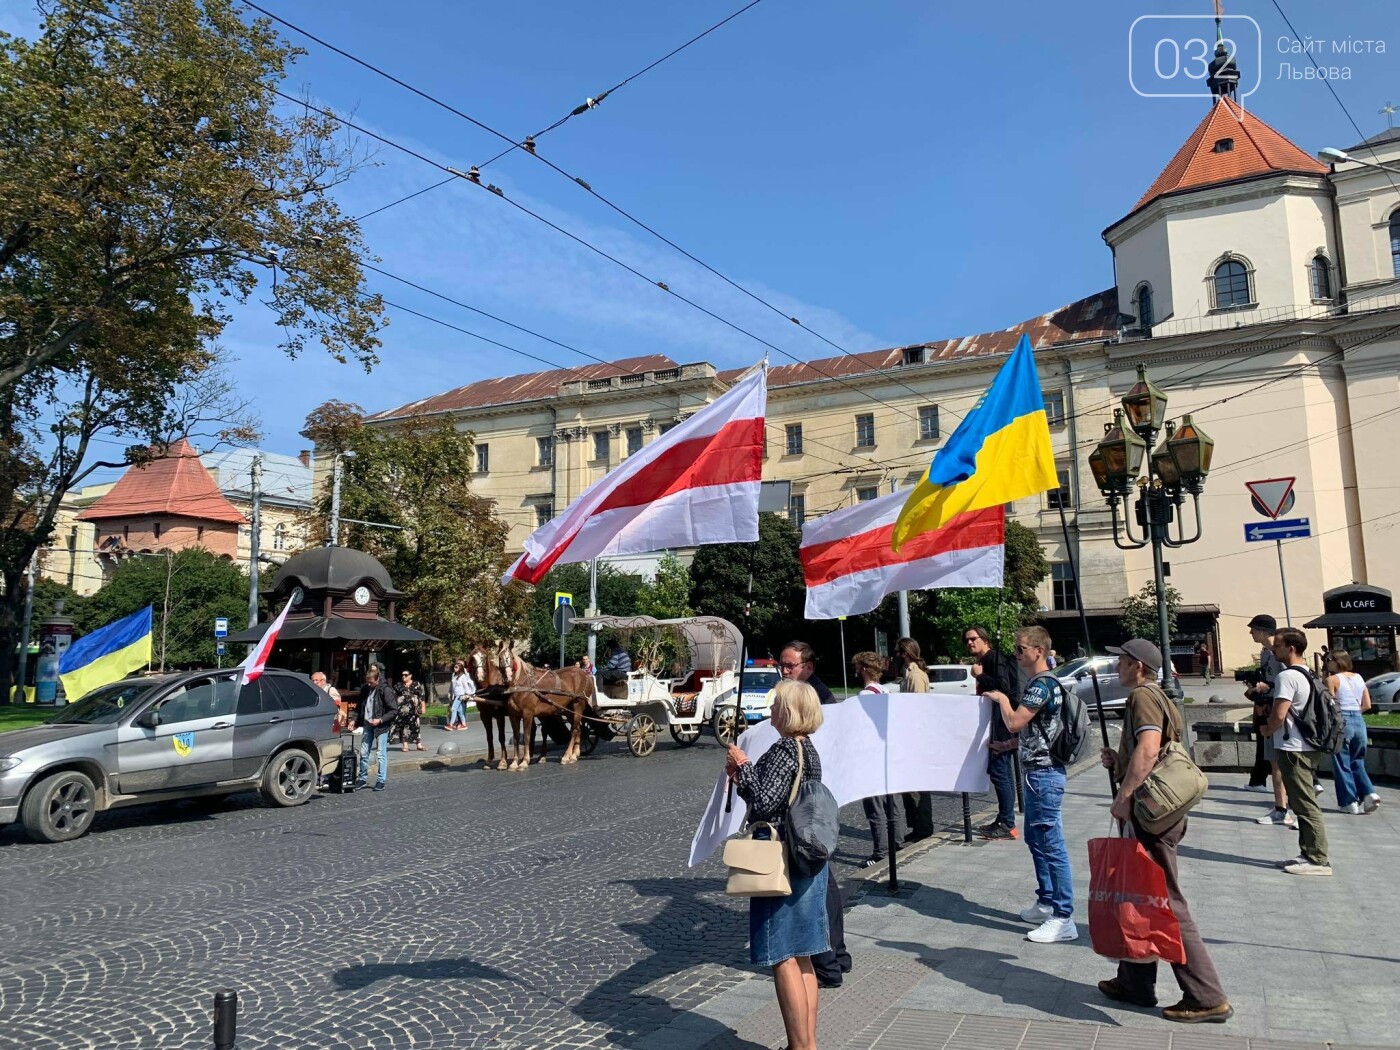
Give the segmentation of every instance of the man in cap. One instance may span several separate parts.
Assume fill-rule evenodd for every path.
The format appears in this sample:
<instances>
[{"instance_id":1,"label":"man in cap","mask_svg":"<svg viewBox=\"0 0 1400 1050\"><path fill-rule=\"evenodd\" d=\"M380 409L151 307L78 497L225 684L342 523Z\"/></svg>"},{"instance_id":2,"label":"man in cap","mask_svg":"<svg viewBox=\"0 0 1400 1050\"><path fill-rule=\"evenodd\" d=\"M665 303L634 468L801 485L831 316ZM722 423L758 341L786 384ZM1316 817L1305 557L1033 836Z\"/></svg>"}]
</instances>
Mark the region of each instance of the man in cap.
<instances>
[{"instance_id":1,"label":"man in cap","mask_svg":"<svg viewBox=\"0 0 1400 1050\"><path fill-rule=\"evenodd\" d=\"M1130 689L1125 705L1119 749L1103 748L1100 759L1105 767L1113 769L1120 786L1111 808L1111 816L1133 825L1134 835L1165 875L1170 906L1178 921L1186 962L1172 966L1183 996L1180 1002L1161 1011L1165 1019L1182 1023L1224 1023L1234 1013L1178 883L1177 850L1187 826L1187 818L1154 835L1139 825L1133 809L1133 795L1151 772L1165 744L1184 739L1182 720L1176 706L1157 684L1163 661L1159 647L1148 641L1133 638L1119 647L1107 647L1108 652L1119 656L1117 671L1121 684ZM1115 978L1098 982L1099 990L1110 999L1144 1007L1155 1007L1156 962L1122 962Z\"/></svg>"},{"instance_id":2,"label":"man in cap","mask_svg":"<svg viewBox=\"0 0 1400 1050\"><path fill-rule=\"evenodd\" d=\"M1262 786L1266 774L1272 777L1274 801L1269 813L1257 819L1258 824L1296 827L1296 820L1289 807L1276 750L1270 737L1261 730L1270 716L1277 677L1284 667L1273 652L1274 636L1277 630L1276 618L1267 614L1260 614L1253 617L1248 624L1252 640L1261 646L1259 661L1260 680L1247 688L1246 695L1254 705L1253 721L1257 736L1255 765L1251 772L1250 787Z\"/></svg>"}]
</instances>

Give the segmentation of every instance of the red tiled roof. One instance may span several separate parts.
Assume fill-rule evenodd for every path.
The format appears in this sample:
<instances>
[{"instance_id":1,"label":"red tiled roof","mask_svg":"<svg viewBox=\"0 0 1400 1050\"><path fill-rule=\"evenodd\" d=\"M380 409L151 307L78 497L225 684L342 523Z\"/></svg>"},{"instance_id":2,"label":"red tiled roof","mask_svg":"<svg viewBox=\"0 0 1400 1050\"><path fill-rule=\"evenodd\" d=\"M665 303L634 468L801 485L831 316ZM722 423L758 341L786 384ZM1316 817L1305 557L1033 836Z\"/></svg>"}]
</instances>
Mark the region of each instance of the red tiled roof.
<instances>
[{"instance_id":1,"label":"red tiled roof","mask_svg":"<svg viewBox=\"0 0 1400 1050\"><path fill-rule=\"evenodd\" d=\"M1012 352L1023 333L1037 350L1067 344L1106 339L1118 334L1119 315L1116 289L1109 289L1004 330L902 347L814 360L806 363L772 366L769 371L769 388L863 374L901 367L907 351L923 349L923 362L944 361ZM745 369L730 369L717 374L722 381L731 382Z\"/></svg>"},{"instance_id":2,"label":"red tiled roof","mask_svg":"<svg viewBox=\"0 0 1400 1050\"><path fill-rule=\"evenodd\" d=\"M366 418L372 421L390 419L421 412L428 413L496 406L548 398L557 395L563 383L643 373L680 367L666 355L647 355L601 364L594 364L478 381L410 404L372 414Z\"/></svg>"},{"instance_id":3,"label":"red tiled roof","mask_svg":"<svg viewBox=\"0 0 1400 1050\"><path fill-rule=\"evenodd\" d=\"M166 456L143 465L130 467L116 483L111 490L77 516L86 521L146 516L178 516L208 521L241 524L246 519L223 495L195 450L186 440L182 439L169 448Z\"/></svg>"},{"instance_id":4,"label":"red tiled roof","mask_svg":"<svg viewBox=\"0 0 1400 1050\"><path fill-rule=\"evenodd\" d=\"M1229 99L1222 98L1211 106L1210 111L1152 185L1134 207L1134 213L1163 195L1275 173L1288 172L1323 175L1329 169L1273 128ZM1220 151L1215 147L1224 140L1231 140L1233 147Z\"/></svg>"}]
</instances>

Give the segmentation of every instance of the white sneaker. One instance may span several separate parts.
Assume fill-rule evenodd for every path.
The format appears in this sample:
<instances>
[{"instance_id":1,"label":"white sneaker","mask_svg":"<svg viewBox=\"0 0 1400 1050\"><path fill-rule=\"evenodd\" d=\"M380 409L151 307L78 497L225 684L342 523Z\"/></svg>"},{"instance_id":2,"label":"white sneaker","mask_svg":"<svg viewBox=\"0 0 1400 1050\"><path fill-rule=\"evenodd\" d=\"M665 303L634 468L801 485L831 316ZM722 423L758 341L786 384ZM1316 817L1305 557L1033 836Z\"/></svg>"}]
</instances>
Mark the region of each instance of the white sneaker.
<instances>
[{"instance_id":1,"label":"white sneaker","mask_svg":"<svg viewBox=\"0 0 1400 1050\"><path fill-rule=\"evenodd\" d=\"M1027 940L1039 943L1052 943L1077 940L1079 934L1076 926L1072 919L1067 917L1052 917L1047 919L1039 926L1026 935Z\"/></svg>"},{"instance_id":2,"label":"white sneaker","mask_svg":"<svg viewBox=\"0 0 1400 1050\"><path fill-rule=\"evenodd\" d=\"M1307 863L1307 858L1301 854L1292 858L1278 862L1275 866L1283 870L1295 865Z\"/></svg>"},{"instance_id":3,"label":"white sneaker","mask_svg":"<svg viewBox=\"0 0 1400 1050\"><path fill-rule=\"evenodd\" d=\"M1279 825L1289 827L1296 827L1296 819L1291 811L1280 810L1272 807L1269 812L1264 816L1256 819L1256 823L1260 825Z\"/></svg>"},{"instance_id":4,"label":"white sneaker","mask_svg":"<svg viewBox=\"0 0 1400 1050\"><path fill-rule=\"evenodd\" d=\"M1262 793L1271 792L1272 789L1266 784L1262 785L1248 785L1243 789L1250 792Z\"/></svg>"},{"instance_id":5,"label":"white sneaker","mask_svg":"<svg viewBox=\"0 0 1400 1050\"><path fill-rule=\"evenodd\" d=\"M1025 922L1041 925L1047 920L1054 917L1053 907L1037 902L1020 912L1020 919Z\"/></svg>"},{"instance_id":6,"label":"white sneaker","mask_svg":"<svg viewBox=\"0 0 1400 1050\"><path fill-rule=\"evenodd\" d=\"M1379 807L1381 800L1379 796L1374 792L1367 795L1363 801L1362 807L1363 812L1367 814L1374 812Z\"/></svg>"},{"instance_id":7,"label":"white sneaker","mask_svg":"<svg viewBox=\"0 0 1400 1050\"><path fill-rule=\"evenodd\" d=\"M1298 862L1290 864L1283 869L1288 874L1303 876L1333 876L1333 871L1330 865L1318 865L1303 859Z\"/></svg>"},{"instance_id":8,"label":"white sneaker","mask_svg":"<svg viewBox=\"0 0 1400 1050\"><path fill-rule=\"evenodd\" d=\"M1320 795L1324 789L1322 783L1315 782L1314 786L1316 794Z\"/></svg>"},{"instance_id":9,"label":"white sneaker","mask_svg":"<svg viewBox=\"0 0 1400 1050\"><path fill-rule=\"evenodd\" d=\"M1354 802L1338 807L1341 812L1353 815L1359 815L1362 811L1361 806L1359 802Z\"/></svg>"}]
</instances>

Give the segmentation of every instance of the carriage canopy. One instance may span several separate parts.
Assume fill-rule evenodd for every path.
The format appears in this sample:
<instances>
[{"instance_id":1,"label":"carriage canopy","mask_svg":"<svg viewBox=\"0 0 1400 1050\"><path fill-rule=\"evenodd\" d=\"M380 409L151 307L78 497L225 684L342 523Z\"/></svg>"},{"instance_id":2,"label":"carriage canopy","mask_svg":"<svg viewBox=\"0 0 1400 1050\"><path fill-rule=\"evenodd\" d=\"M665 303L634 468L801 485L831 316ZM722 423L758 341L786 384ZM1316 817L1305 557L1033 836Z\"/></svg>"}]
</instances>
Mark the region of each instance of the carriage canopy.
<instances>
[{"instance_id":1,"label":"carriage canopy","mask_svg":"<svg viewBox=\"0 0 1400 1050\"><path fill-rule=\"evenodd\" d=\"M736 667L742 648L742 634L736 626L726 619L715 616L699 616L661 620L648 616L599 616L575 618L573 624L593 629L608 628L621 632L646 629L672 631L685 638L689 655L689 671L698 670L717 671Z\"/></svg>"}]
</instances>

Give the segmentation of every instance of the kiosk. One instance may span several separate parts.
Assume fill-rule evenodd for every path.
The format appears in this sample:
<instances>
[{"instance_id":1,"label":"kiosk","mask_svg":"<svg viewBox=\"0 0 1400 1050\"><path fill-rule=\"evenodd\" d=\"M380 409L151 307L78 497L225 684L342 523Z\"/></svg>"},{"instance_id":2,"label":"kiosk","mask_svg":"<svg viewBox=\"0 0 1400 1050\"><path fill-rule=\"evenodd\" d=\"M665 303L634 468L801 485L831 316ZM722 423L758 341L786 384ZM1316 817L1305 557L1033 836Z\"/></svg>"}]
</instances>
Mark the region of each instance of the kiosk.
<instances>
[{"instance_id":1,"label":"kiosk","mask_svg":"<svg viewBox=\"0 0 1400 1050\"><path fill-rule=\"evenodd\" d=\"M1327 632L1328 649L1349 653L1355 672L1366 678L1400 669L1396 661L1396 629L1400 624L1400 617L1394 613L1391 592L1383 588L1359 584L1351 584L1324 592L1324 615L1303 624L1306 629L1324 628Z\"/></svg>"}]
</instances>

